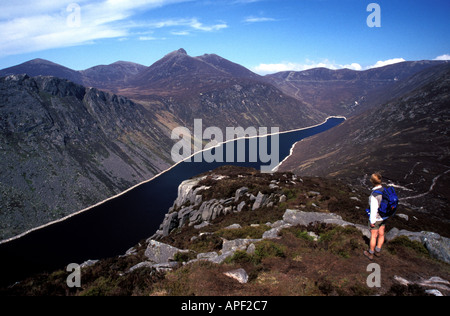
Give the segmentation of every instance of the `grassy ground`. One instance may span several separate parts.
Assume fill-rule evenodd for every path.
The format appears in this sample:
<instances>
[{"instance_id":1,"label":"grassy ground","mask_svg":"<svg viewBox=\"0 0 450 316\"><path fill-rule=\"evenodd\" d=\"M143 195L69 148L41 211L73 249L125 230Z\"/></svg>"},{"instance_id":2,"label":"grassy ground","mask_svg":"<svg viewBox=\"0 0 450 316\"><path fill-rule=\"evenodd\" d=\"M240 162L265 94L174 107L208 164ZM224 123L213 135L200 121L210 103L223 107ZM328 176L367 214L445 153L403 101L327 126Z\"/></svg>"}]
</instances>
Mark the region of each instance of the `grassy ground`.
<instances>
[{"instance_id":1,"label":"grassy ground","mask_svg":"<svg viewBox=\"0 0 450 316\"><path fill-rule=\"evenodd\" d=\"M344 220L365 225L368 219L365 211L368 192L335 180L318 178L304 178L300 181L291 182L292 174L261 174L251 169L222 168L213 172L230 177L215 183L208 177L202 185L212 185L207 198L230 197L240 187L247 186L252 194L277 192L286 195L287 201L253 211L245 209L240 213L235 213L217 218L212 224L199 230L189 227L176 230L161 241L181 249L190 249L189 253L175 256L180 262L179 268L167 273L157 272L151 269L139 269L127 274L129 268L144 260L145 240L136 246L137 254L129 256L105 259L92 266L82 269L82 287L78 289L69 289L66 284L68 273L62 270L37 276L23 281L11 288L0 290L0 295L86 295L127 296L134 295L171 296L206 295L220 296L224 295L249 296L315 296L338 295L342 296L381 295L425 295L424 289L417 286L401 286L393 279L396 275L413 281L437 276L450 280L450 266L431 258L422 244L400 237L386 244L381 257L375 259L381 270L381 288L371 288L367 286L369 260L361 254L368 248L368 240L356 228L318 224L307 227L297 226L282 230L279 239L262 241L255 244L254 254L239 251L221 265L203 261L185 265L181 263L196 257L197 253L221 251L223 238L230 240L244 238L259 239L269 227L264 224L281 220L286 209L292 208L307 211L338 213ZM430 230L445 235L446 227L441 224L426 221L423 214L413 214L411 210L402 209L398 212L409 215L410 221L396 217L388 223L388 231L394 227L413 231ZM241 267L249 274L249 283L241 284L223 274ZM243 228L232 230L223 229L238 222ZM277 179L280 187L268 190L268 185ZM306 232L313 232L318 236L317 241ZM201 232L211 233L198 237Z\"/></svg>"}]
</instances>

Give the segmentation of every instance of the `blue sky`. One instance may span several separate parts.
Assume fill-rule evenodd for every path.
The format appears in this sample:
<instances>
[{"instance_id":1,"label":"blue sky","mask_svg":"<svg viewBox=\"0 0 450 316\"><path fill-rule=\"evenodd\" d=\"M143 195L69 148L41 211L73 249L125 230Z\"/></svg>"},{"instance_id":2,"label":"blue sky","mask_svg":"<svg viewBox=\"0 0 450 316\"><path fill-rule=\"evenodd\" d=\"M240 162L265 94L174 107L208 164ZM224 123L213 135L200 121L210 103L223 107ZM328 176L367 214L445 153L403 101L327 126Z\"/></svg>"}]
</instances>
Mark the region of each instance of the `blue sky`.
<instances>
[{"instance_id":1,"label":"blue sky","mask_svg":"<svg viewBox=\"0 0 450 316\"><path fill-rule=\"evenodd\" d=\"M214 53L262 74L286 70L302 70L317 67L325 67L333 69L346 68L361 70L405 60L450 59L450 1L446 0L266 0L91 0L28 0L12 1L0 0L0 69L15 65L36 58L44 58L79 71L100 64L109 64L119 60L137 62L148 66L172 51L183 48L192 56ZM369 15L367 8L370 3L377 3L380 8L381 27L369 27L366 22Z\"/></svg>"}]
</instances>

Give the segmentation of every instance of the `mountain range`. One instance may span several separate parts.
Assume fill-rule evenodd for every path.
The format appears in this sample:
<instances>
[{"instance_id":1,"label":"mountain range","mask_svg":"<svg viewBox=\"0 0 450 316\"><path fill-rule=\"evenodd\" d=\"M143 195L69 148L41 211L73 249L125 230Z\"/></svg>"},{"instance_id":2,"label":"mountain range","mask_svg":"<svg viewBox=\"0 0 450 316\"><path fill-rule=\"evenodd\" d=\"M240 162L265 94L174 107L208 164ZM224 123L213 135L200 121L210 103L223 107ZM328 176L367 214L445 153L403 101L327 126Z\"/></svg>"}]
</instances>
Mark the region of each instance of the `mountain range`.
<instances>
[{"instance_id":1,"label":"mountain range","mask_svg":"<svg viewBox=\"0 0 450 316\"><path fill-rule=\"evenodd\" d=\"M450 180L449 150L450 146L450 64L445 64L429 68L397 83L382 100L380 104L359 115L352 117L333 130L305 140L297 144L291 157L286 160L280 170L291 170L299 174L340 178L353 183L358 182L368 186L370 174L378 170L385 176L386 182L394 185L399 192L402 205L438 218L448 224L450 220L449 212L450 192L447 187Z\"/></svg>"},{"instance_id":2,"label":"mountain range","mask_svg":"<svg viewBox=\"0 0 450 316\"><path fill-rule=\"evenodd\" d=\"M193 129L194 119L203 119L204 125L222 127L235 126L280 127L281 131L310 126L323 122L328 115L345 115L352 118L339 129L342 138L359 133L359 129L353 130L352 122L364 122L366 129L373 123L358 117L394 98L399 98L420 90L425 79L432 86L432 78L439 82L435 75L448 63L432 61L406 62L366 71L316 69L299 72L287 72L264 76L256 74L242 66L214 54L192 57L182 48L168 54L150 66L123 61L77 71L40 58L0 71L0 144L2 156L0 186L2 215L0 239L4 239L92 205L147 179L170 166L171 130L179 125ZM333 145L324 143L320 152L304 150L305 155L310 151L311 157L293 155L282 167L303 172L304 159L326 155ZM335 158L327 167L335 165L335 161L343 161L346 155L363 160L359 154L369 151L356 147ZM443 119L442 112L429 112L430 119ZM426 152L438 153L442 151L430 145ZM432 137L432 134L418 133L417 138ZM377 126L381 133L385 128L382 124ZM428 112L428 107L417 107L423 111ZM385 169L397 168L394 163ZM394 130L385 129L388 134ZM43 197L52 196L50 200Z\"/></svg>"}]
</instances>

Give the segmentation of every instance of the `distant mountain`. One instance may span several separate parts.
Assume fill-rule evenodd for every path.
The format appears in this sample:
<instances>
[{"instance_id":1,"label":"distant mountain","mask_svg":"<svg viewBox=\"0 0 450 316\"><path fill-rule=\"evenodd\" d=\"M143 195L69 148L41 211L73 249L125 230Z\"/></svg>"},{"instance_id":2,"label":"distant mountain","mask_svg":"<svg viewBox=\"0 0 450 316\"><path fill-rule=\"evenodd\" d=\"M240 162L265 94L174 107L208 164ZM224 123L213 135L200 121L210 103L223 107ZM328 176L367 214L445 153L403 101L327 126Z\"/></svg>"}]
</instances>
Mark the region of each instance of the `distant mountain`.
<instances>
[{"instance_id":1,"label":"distant mountain","mask_svg":"<svg viewBox=\"0 0 450 316\"><path fill-rule=\"evenodd\" d=\"M333 70L323 68L319 68L298 72L281 72L264 77L271 82L285 93L298 99L308 104L321 111L331 115L352 115L361 113L381 101L388 101L385 97L389 98L389 90L398 82L404 80L417 73L430 67L438 65L445 65L447 61L416 61L412 62L405 62L364 71L355 71L347 69Z\"/></svg>"},{"instance_id":2,"label":"distant mountain","mask_svg":"<svg viewBox=\"0 0 450 316\"><path fill-rule=\"evenodd\" d=\"M156 62L138 75L131 79L128 86L140 91L147 91L152 94L163 95L184 94L204 89L205 87L215 83L218 78L230 77L230 75L201 60L189 56L183 48L168 54Z\"/></svg>"},{"instance_id":3,"label":"distant mountain","mask_svg":"<svg viewBox=\"0 0 450 316\"><path fill-rule=\"evenodd\" d=\"M216 55L205 55L198 57L190 57L183 48L170 53L128 81L124 88L116 91L120 94L141 102L145 104L150 103L152 108L166 116L172 115L185 122L186 126L191 127L195 119L201 118L210 126L226 127L231 126L255 126L278 127L284 130L308 126L324 121L326 115L285 94L262 77L241 66Z\"/></svg>"},{"instance_id":4,"label":"distant mountain","mask_svg":"<svg viewBox=\"0 0 450 316\"><path fill-rule=\"evenodd\" d=\"M79 72L44 60L36 60L0 71L0 75L27 73L31 76L44 75L67 79L80 84L108 91L125 96L142 104L157 116L161 123L172 128L183 122L183 126L192 127L194 119L203 119L205 124L223 128L229 126L253 126L280 127L285 130L309 126L326 120L325 114L285 94L265 79L244 67L213 54L207 54L197 57L190 57L183 48L166 55L149 67L128 62L118 62L110 65L93 67Z\"/></svg>"},{"instance_id":5,"label":"distant mountain","mask_svg":"<svg viewBox=\"0 0 450 316\"><path fill-rule=\"evenodd\" d=\"M83 84L84 80L82 74L79 72L47 60L41 59L33 59L33 60L23 63L19 65L0 70L0 77L4 76L13 75L26 74L31 77L40 76L52 76L69 80L75 83L79 84Z\"/></svg>"},{"instance_id":6,"label":"distant mountain","mask_svg":"<svg viewBox=\"0 0 450 316\"><path fill-rule=\"evenodd\" d=\"M283 165L281 170L290 170L302 175L329 176L347 179L349 181L360 181L369 186L368 178L374 171L381 171L389 182L395 184L400 191L402 204L424 212L428 212L443 219L450 220L449 213L450 192L447 187L450 180L450 136L450 64L443 64L425 70L397 84L391 91L392 99L348 120L333 130L303 141L297 144L293 154Z\"/></svg>"},{"instance_id":7,"label":"distant mountain","mask_svg":"<svg viewBox=\"0 0 450 316\"><path fill-rule=\"evenodd\" d=\"M145 70L141 72L129 81L128 87L134 90L142 92L147 91L147 94L154 94L162 96L172 95L182 95L183 96L206 91L219 85L231 85L235 83L237 79L255 79L263 82L262 77L252 72L244 67L227 60L217 55L211 55L207 54L197 57L190 57L184 49L180 49L166 55Z\"/></svg>"},{"instance_id":8,"label":"distant mountain","mask_svg":"<svg viewBox=\"0 0 450 316\"><path fill-rule=\"evenodd\" d=\"M93 88L86 88L63 79L52 77L36 77L32 78L27 75L15 75L0 78L0 210L0 240L10 237L83 209L126 190L168 168L172 163L170 157L171 143L168 137L170 131L159 123L154 115L142 106L123 97L103 92Z\"/></svg>"},{"instance_id":9,"label":"distant mountain","mask_svg":"<svg viewBox=\"0 0 450 316\"><path fill-rule=\"evenodd\" d=\"M83 82L85 86L91 86L102 89L102 88L114 90L114 88L121 85L128 80L146 69L147 67L143 65L130 62L121 61L108 65L102 65L93 67L79 72L84 77Z\"/></svg>"},{"instance_id":10,"label":"distant mountain","mask_svg":"<svg viewBox=\"0 0 450 316\"><path fill-rule=\"evenodd\" d=\"M81 71L77 71L52 62L44 59L35 59L19 65L0 70L0 76L26 74L31 77L40 76L51 76L68 80L81 85L94 87L102 89L114 90L117 86L121 86L130 78L147 68L146 66L134 63L121 61L108 65L100 65Z\"/></svg>"}]
</instances>

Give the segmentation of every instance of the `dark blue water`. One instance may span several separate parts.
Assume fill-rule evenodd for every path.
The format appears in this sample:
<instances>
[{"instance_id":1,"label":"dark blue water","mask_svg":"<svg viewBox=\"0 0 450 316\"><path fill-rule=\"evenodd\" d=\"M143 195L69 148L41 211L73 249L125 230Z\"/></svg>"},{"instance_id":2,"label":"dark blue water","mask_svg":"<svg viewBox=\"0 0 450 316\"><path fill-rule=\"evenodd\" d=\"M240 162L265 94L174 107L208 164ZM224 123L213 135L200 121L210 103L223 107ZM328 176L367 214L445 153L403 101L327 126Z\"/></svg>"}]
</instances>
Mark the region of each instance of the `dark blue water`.
<instances>
[{"instance_id":1,"label":"dark blue water","mask_svg":"<svg viewBox=\"0 0 450 316\"><path fill-rule=\"evenodd\" d=\"M89 259L100 259L124 254L126 250L154 234L162 222L166 213L176 199L178 186L183 181L223 165L235 165L255 168L259 170L262 162L230 163L191 163L182 163L157 178L99 206L59 223L54 224L28 234L16 240L0 245L0 284L8 284L39 272L62 269L70 263L81 263ZM302 139L325 131L342 123L345 119L330 118L327 122L319 126L303 130L279 135L279 156L281 161L289 155L292 145ZM270 149L270 136L268 141Z\"/></svg>"}]
</instances>

